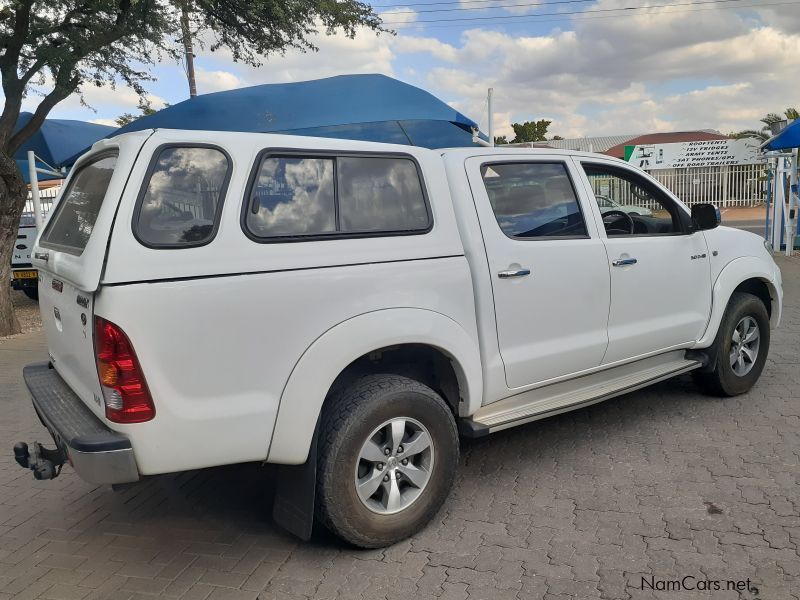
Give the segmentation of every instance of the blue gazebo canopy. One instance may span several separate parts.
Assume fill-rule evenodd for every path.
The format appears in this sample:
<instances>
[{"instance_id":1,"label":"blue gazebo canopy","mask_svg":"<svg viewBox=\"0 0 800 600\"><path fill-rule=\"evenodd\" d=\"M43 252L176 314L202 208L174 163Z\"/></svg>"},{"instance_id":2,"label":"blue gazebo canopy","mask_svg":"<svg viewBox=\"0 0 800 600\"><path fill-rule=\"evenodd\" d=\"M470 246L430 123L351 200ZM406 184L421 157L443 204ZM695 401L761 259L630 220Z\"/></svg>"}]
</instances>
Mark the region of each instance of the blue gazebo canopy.
<instances>
[{"instance_id":1,"label":"blue gazebo canopy","mask_svg":"<svg viewBox=\"0 0 800 600\"><path fill-rule=\"evenodd\" d=\"M14 154L15 159L24 163L23 173L27 180L27 152L31 150L35 152L37 158L53 168L59 168L63 166L70 166L76 156L96 142L112 133L116 128L109 126L74 120L52 119L46 119L39 130L24 143ZM24 112L19 115L15 128L15 132L22 128L33 117L32 113Z\"/></svg>"},{"instance_id":2,"label":"blue gazebo canopy","mask_svg":"<svg viewBox=\"0 0 800 600\"><path fill-rule=\"evenodd\" d=\"M422 146L432 148L473 145L471 130L476 123L426 91L383 75L366 74L338 76L324 79L284 84L269 84L201 95L166 108L152 115L141 118L114 132L110 136L144 129L159 128L281 133L308 136L342 138Z\"/></svg>"},{"instance_id":3,"label":"blue gazebo canopy","mask_svg":"<svg viewBox=\"0 0 800 600\"><path fill-rule=\"evenodd\" d=\"M792 122L779 133L766 142L762 147L765 150L780 150L796 148L800 147L800 118Z\"/></svg>"}]
</instances>

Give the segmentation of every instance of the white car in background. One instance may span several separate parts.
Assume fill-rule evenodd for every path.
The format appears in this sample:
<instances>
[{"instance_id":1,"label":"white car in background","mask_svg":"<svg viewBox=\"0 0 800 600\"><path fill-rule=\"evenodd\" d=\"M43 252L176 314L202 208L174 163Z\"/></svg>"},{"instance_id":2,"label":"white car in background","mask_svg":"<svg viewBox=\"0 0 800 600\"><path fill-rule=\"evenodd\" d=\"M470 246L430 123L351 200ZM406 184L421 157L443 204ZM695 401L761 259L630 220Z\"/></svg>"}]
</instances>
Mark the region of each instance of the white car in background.
<instances>
[{"instance_id":1,"label":"white car in background","mask_svg":"<svg viewBox=\"0 0 800 600\"><path fill-rule=\"evenodd\" d=\"M604 195L596 195L595 198L602 214L611 210L616 210L621 211L633 216L652 216L652 211L645 207L633 205L624 205L619 203Z\"/></svg>"}]
</instances>

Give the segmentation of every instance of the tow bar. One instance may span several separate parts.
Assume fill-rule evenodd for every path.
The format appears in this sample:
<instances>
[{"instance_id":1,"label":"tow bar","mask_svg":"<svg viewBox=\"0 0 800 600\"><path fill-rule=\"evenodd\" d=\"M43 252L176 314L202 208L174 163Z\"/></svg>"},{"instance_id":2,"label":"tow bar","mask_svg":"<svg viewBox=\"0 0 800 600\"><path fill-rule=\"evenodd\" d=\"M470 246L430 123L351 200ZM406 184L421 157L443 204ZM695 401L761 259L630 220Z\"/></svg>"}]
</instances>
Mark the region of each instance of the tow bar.
<instances>
[{"instance_id":1,"label":"tow bar","mask_svg":"<svg viewBox=\"0 0 800 600\"><path fill-rule=\"evenodd\" d=\"M59 448L53 449L47 449L37 442L34 442L30 451L27 443L19 442L14 445L13 451L15 459L20 466L31 469L36 480L46 480L53 479L59 475L62 467L66 460L66 456Z\"/></svg>"}]
</instances>

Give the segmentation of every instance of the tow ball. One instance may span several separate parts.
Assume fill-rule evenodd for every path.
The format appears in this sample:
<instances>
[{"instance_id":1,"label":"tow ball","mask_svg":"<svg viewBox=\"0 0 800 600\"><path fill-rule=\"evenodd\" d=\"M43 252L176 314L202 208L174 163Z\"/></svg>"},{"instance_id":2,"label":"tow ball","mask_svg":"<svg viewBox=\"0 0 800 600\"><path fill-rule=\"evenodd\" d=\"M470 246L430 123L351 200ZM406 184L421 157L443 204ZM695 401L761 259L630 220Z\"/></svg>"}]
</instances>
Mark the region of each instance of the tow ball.
<instances>
[{"instance_id":1,"label":"tow ball","mask_svg":"<svg viewBox=\"0 0 800 600\"><path fill-rule=\"evenodd\" d=\"M15 444L13 449L16 462L22 467L31 469L36 480L46 480L53 479L59 475L66 458L63 452L59 449L47 449L37 442L32 443L31 450L25 442L19 442Z\"/></svg>"}]
</instances>

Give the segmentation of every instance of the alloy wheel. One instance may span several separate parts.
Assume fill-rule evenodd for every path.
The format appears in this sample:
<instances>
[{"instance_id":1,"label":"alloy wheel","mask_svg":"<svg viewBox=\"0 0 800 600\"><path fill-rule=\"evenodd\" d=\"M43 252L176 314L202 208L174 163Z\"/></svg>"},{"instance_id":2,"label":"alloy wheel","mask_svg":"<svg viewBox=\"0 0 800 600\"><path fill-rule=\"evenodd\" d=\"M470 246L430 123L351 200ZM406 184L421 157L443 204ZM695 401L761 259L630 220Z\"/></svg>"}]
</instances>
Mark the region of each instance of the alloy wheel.
<instances>
[{"instance_id":1,"label":"alloy wheel","mask_svg":"<svg viewBox=\"0 0 800 600\"><path fill-rule=\"evenodd\" d=\"M760 345L760 332L759 327L755 319L750 316L745 316L739 321L734 330L732 336L729 358L732 369L735 374L740 377L747 375L752 369L757 359Z\"/></svg>"},{"instance_id":2,"label":"alloy wheel","mask_svg":"<svg viewBox=\"0 0 800 600\"><path fill-rule=\"evenodd\" d=\"M421 494L429 483L434 461L434 449L433 440L427 428L417 420L405 417L397 417L384 422L371 433L363 444L358 456L355 472L354 483L361 502L371 511L382 515L395 514L409 507Z\"/></svg>"}]
</instances>

